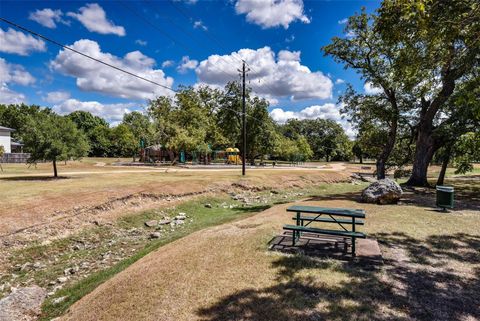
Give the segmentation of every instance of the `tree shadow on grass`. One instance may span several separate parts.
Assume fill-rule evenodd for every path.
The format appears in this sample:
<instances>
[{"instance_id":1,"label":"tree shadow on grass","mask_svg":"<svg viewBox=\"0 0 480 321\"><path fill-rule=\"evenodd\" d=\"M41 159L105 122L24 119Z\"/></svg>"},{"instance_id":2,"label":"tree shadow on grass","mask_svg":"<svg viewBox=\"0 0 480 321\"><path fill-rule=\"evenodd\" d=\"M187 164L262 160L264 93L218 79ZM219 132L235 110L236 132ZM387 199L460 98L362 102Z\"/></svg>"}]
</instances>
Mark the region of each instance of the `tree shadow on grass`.
<instances>
[{"instance_id":1,"label":"tree shadow on grass","mask_svg":"<svg viewBox=\"0 0 480 321\"><path fill-rule=\"evenodd\" d=\"M361 193L357 192L346 192L348 193L329 194L323 195L313 196L306 200L306 202L321 201L336 201L340 200L349 201L355 202L361 204Z\"/></svg>"},{"instance_id":2,"label":"tree shadow on grass","mask_svg":"<svg viewBox=\"0 0 480 321\"><path fill-rule=\"evenodd\" d=\"M0 182L1 180L6 181L52 181L68 179L72 179L72 177L60 176L56 177L50 176L13 176L9 177L0 177Z\"/></svg>"},{"instance_id":3,"label":"tree shadow on grass","mask_svg":"<svg viewBox=\"0 0 480 321\"><path fill-rule=\"evenodd\" d=\"M452 212L466 210L480 210L480 182L473 183L471 182L467 183L463 182L454 185L455 187L455 205L453 209L448 210ZM419 207L429 208L433 210L436 209L436 190L427 188L415 189L407 188L403 187L404 193L399 201L399 205L409 205ZM305 200L310 202L313 201L319 202L324 201L349 201L357 203L360 206L365 203L361 201L361 192L348 192L350 193L345 193L322 195L312 197L307 200Z\"/></svg>"},{"instance_id":4,"label":"tree shadow on grass","mask_svg":"<svg viewBox=\"0 0 480 321\"><path fill-rule=\"evenodd\" d=\"M367 269L353 262L344 262L320 259L306 255L281 256L271 263L276 272L275 285L263 288L251 288L236 292L222 298L213 305L200 309L197 313L202 320L209 321L247 320L251 321L312 320L376 320L380 321L393 320L433 320L456 321L480 318L480 307L477 302L480 295L480 255L478 251L480 243L480 236L466 234L444 235L435 235L423 240L413 238L401 233L375 235L388 251L392 251L383 266ZM457 271L454 267L460 263L463 271Z\"/></svg>"},{"instance_id":5,"label":"tree shadow on grass","mask_svg":"<svg viewBox=\"0 0 480 321\"><path fill-rule=\"evenodd\" d=\"M241 212L249 213L252 212L260 212L268 209L271 208L271 205L265 204L267 205L259 205L244 207L236 207L235 210Z\"/></svg>"}]
</instances>

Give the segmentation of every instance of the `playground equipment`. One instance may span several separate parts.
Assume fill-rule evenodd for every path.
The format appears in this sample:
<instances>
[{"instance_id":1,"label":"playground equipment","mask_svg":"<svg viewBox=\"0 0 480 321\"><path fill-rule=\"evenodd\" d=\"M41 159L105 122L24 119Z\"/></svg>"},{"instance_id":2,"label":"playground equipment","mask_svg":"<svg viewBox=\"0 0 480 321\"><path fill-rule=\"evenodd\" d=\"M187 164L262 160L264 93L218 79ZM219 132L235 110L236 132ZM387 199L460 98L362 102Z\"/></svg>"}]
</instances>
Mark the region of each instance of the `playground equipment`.
<instances>
[{"instance_id":1,"label":"playground equipment","mask_svg":"<svg viewBox=\"0 0 480 321\"><path fill-rule=\"evenodd\" d=\"M228 148L224 150L210 151L205 153L194 151L183 151L185 150L176 151L170 150L159 144L153 145L144 147L140 146L139 154L140 158L140 162L151 163L155 163L172 164L177 162L181 164L189 163L194 164L205 164L205 165L213 163L232 164L237 165L242 164L242 160L240 156L240 152L238 148Z\"/></svg>"},{"instance_id":2,"label":"playground equipment","mask_svg":"<svg viewBox=\"0 0 480 321\"><path fill-rule=\"evenodd\" d=\"M242 164L242 161L240 156L240 152L238 148L227 148L226 151L227 155L227 159L226 163L229 164L236 164L234 165Z\"/></svg>"}]
</instances>

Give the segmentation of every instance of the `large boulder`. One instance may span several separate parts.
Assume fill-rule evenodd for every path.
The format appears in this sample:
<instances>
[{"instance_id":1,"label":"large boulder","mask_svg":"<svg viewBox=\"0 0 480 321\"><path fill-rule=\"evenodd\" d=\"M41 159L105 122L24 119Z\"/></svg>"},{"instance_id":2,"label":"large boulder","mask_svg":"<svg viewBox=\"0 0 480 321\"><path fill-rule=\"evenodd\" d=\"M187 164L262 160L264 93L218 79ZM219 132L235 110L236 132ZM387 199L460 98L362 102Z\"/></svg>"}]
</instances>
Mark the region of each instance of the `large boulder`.
<instances>
[{"instance_id":1,"label":"large boulder","mask_svg":"<svg viewBox=\"0 0 480 321\"><path fill-rule=\"evenodd\" d=\"M393 204L397 203L401 196L403 192L400 186L394 181L387 178L376 181L363 190L362 195L362 201L367 203L386 204Z\"/></svg>"},{"instance_id":2,"label":"large boulder","mask_svg":"<svg viewBox=\"0 0 480 321\"><path fill-rule=\"evenodd\" d=\"M31 321L36 320L41 311L41 306L47 295L46 290L35 285L30 287L19 288L15 290L8 296L0 300L0 321Z\"/></svg>"}]
</instances>

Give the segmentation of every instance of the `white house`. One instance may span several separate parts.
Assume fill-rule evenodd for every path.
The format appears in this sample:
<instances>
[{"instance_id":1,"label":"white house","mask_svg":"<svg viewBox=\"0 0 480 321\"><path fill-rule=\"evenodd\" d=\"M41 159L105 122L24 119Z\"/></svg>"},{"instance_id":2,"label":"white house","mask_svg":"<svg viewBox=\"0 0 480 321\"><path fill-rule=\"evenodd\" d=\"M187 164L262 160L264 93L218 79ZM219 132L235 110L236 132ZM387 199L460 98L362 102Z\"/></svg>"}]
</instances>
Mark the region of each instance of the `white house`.
<instances>
[{"instance_id":1,"label":"white house","mask_svg":"<svg viewBox=\"0 0 480 321\"><path fill-rule=\"evenodd\" d=\"M12 144L11 137L11 132L13 132L15 130L10 128L0 126L0 145L4 147L4 152L7 153L11 153L11 148Z\"/></svg>"}]
</instances>

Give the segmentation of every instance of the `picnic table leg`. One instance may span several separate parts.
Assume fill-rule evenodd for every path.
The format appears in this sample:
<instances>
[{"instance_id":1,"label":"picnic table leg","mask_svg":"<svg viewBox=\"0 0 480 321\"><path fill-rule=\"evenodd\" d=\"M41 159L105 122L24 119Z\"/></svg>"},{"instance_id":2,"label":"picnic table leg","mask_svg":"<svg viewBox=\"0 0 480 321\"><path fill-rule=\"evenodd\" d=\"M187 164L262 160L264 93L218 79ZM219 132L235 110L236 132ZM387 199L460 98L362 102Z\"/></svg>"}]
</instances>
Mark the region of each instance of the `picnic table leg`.
<instances>
[{"instance_id":1,"label":"picnic table leg","mask_svg":"<svg viewBox=\"0 0 480 321\"><path fill-rule=\"evenodd\" d=\"M355 240L356 238L352 236L352 256L355 257L356 253ZM355 217L352 217L352 232L355 232Z\"/></svg>"},{"instance_id":2,"label":"picnic table leg","mask_svg":"<svg viewBox=\"0 0 480 321\"><path fill-rule=\"evenodd\" d=\"M295 246L295 242L298 237L299 240L300 236L300 231L295 231L292 233L293 243L292 241L293 246ZM299 226L300 226L301 222L300 217L301 213L299 212L297 212L296 215L296 225Z\"/></svg>"}]
</instances>

